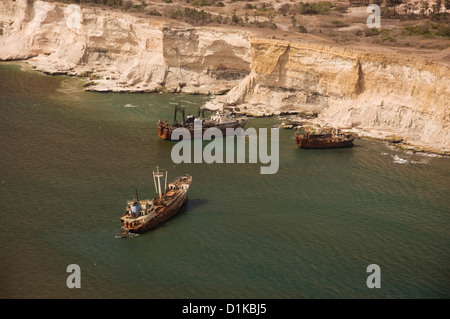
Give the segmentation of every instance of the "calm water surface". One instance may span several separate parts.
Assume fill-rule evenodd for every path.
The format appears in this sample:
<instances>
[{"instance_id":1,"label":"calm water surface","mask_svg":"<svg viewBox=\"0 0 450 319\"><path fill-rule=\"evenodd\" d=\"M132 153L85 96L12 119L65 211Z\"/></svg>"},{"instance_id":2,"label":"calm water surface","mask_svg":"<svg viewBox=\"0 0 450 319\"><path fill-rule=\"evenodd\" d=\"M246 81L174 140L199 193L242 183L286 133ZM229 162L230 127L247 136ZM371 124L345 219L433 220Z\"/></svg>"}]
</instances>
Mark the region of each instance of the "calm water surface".
<instances>
[{"instance_id":1,"label":"calm water surface","mask_svg":"<svg viewBox=\"0 0 450 319\"><path fill-rule=\"evenodd\" d=\"M280 130L280 165L276 175L260 175L260 164L173 164L170 154L174 142L160 140L156 135L156 123L159 118L173 120L173 106L178 103L194 113L209 97L166 94L120 94L83 92L83 79L42 75L21 64L3 63L0 67L0 260L0 298L450 298L450 184L450 159L403 153L391 149L384 143L357 139L355 148L331 150L300 150L295 147L293 130ZM152 231L133 238L115 238L121 231L120 219L127 199L131 199L137 186L141 198L152 198L155 194L151 172L158 165L168 170L170 179L187 172L193 176L189 201L177 216ZM78 264L81 268L81 289L69 289L66 285L68 264ZM377 263L381 268L381 289L368 289L366 267ZM248 127L275 127L284 120L279 117L248 120Z\"/></svg>"}]
</instances>

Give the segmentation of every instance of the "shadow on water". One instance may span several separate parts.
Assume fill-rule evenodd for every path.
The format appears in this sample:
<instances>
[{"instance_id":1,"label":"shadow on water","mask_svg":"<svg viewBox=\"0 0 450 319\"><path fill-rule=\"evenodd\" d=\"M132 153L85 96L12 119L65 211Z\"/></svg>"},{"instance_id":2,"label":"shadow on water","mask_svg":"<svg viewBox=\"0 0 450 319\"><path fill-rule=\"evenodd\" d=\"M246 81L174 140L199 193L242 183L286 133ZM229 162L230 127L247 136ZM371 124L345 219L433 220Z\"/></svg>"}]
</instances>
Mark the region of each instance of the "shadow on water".
<instances>
[{"instance_id":1,"label":"shadow on water","mask_svg":"<svg viewBox=\"0 0 450 319\"><path fill-rule=\"evenodd\" d=\"M178 218L192 212L195 209L202 206L207 204L209 200L198 198L197 199L189 200L184 204L182 206L178 212L173 216L164 222L156 226L149 230L149 232L151 232L164 227L168 227L170 226L167 222L175 220Z\"/></svg>"},{"instance_id":2,"label":"shadow on water","mask_svg":"<svg viewBox=\"0 0 450 319\"><path fill-rule=\"evenodd\" d=\"M197 198L195 199L189 199L189 200L184 206L183 204L182 210L185 209L189 208L191 210L205 205L209 202L207 199L201 198Z\"/></svg>"}]
</instances>

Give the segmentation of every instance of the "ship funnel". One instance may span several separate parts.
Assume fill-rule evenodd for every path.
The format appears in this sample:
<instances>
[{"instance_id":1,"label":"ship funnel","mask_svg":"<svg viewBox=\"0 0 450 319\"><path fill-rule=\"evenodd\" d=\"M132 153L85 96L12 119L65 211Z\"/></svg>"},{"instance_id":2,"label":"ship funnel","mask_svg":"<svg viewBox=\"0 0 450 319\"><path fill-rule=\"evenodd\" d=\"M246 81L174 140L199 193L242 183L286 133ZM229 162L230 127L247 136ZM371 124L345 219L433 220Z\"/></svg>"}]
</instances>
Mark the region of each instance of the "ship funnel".
<instances>
[{"instance_id":1,"label":"ship funnel","mask_svg":"<svg viewBox=\"0 0 450 319\"><path fill-rule=\"evenodd\" d=\"M156 170L153 171L153 175L156 193L159 194L159 198L161 199L163 194L164 194L167 187L167 171L163 170L160 170L158 166L157 166ZM161 179L163 179L164 183L164 189L161 188Z\"/></svg>"},{"instance_id":2,"label":"ship funnel","mask_svg":"<svg viewBox=\"0 0 450 319\"><path fill-rule=\"evenodd\" d=\"M131 206L131 211L133 215L138 216L139 216L140 211L141 209L141 205L138 198L137 188L135 188L135 197Z\"/></svg>"}]
</instances>

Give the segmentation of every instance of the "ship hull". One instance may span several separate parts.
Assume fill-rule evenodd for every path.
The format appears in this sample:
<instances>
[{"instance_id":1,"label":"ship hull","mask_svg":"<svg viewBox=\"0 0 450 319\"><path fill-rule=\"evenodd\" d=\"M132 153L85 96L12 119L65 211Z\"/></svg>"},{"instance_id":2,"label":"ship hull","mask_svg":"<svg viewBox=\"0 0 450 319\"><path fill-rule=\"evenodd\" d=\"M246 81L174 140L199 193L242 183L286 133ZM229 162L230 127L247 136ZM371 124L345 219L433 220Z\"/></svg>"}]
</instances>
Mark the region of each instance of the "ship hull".
<instances>
[{"instance_id":1,"label":"ship hull","mask_svg":"<svg viewBox=\"0 0 450 319\"><path fill-rule=\"evenodd\" d=\"M353 142L355 138L356 137L352 137L347 139L340 140L326 139L307 139L296 136L296 143L299 148L308 149L329 149L338 148L351 147L354 145Z\"/></svg>"},{"instance_id":2,"label":"ship hull","mask_svg":"<svg viewBox=\"0 0 450 319\"><path fill-rule=\"evenodd\" d=\"M245 121L240 121L242 122L237 122L232 124L228 124L211 126L202 127L202 131L201 136L197 131L197 134L201 137L203 137L203 135L208 128L216 128L220 130L223 136L227 135L226 129L228 128L232 129L241 128L245 125ZM181 126L168 126L158 125L157 129L157 133L159 137L165 140L171 140L172 138L172 133L175 129L180 128L184 128ZM191 125L190 127L186 127L189 131L191 138L192 139L197 138L194 128Z\"/></svg>"},{"instance_id":3,"label":"ship hull","mask_svg":"<svg viewBox=\"0 0 450 319\"><path fill-rule=\"evenodd\" d=\"M162 210L158 216L154 219L145 224L138 226L140 227L132 228L128 229L129 232L136 233L142 233L147 231L164 222L172 217L178 213L184 203L188 201L188 197L186 192L185 196L181 196L177 201L170 206L163 206Z\"/></svg>"}]
</instances>

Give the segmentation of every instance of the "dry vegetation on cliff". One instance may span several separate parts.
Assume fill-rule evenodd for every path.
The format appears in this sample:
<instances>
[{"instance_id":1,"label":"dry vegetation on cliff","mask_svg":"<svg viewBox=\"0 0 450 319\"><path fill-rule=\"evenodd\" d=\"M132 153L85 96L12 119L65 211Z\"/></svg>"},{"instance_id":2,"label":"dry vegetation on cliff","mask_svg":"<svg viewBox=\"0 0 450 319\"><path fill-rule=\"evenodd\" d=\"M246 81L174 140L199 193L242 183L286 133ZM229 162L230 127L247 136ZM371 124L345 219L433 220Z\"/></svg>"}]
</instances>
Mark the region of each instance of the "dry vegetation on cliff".
<instances>
[{"instance_id":1,"label":"dry vegetation on cliff","mask_svg":"<svg viewBox=\"0 0 450 319\"><path fill-rule=\"evenodd\" d=\"M135 15L177 23L184 23L196 26L210 25L248 29L262 37L294 41L302 40L352 46L356 45L360 48L374 48L390 51L408 52L450 63L450 0L340 0L336 1L306 0L301 1L259 0L154 0L51 0L68 3L77 3L94 6L108 6ZM368 15L366 6L371 3L381 4L381 29L369 29L366 24Z\"/></svg>"}]
</instances>

